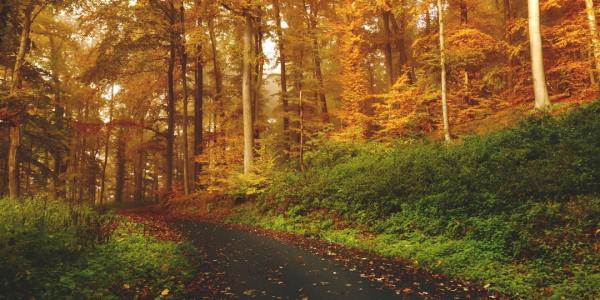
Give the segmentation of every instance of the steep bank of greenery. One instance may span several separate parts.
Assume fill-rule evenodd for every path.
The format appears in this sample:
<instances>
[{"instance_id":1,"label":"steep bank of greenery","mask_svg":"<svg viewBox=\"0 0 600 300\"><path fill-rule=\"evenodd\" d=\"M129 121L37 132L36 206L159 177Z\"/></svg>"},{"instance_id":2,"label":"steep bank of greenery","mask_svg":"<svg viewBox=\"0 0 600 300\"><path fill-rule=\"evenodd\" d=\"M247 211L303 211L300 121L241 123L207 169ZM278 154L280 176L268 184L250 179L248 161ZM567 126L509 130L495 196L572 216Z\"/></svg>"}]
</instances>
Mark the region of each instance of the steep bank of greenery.
<instances>
[{"instance_id":1,"label":"steep bank of greenery","mask_svg":"<svg viewBox=\"0 0 600 300\"><path fill-rule=\"evenodd\" d=\"M391 147L375 143L361 144L327 142L316 151L306 154L307 170L305 174L287 171L272 171L264 181L255 181L267 185L252 188L260 190L258 203L253 207L240 210L233 221L256 223L271 228L316 234L330 240L412 260L429 268L449 275L479 281L490 288L516 296L539 297L600 297L600 256L597 249L600 215L600 103L596 102L557 117L539 116L528 118L515 128L485 136L472 136L452 145L417 142L399 142Z\"/></svg>"},{"instance_id":2,"label":"steep bank of greenery","mask_svg":"<svg viewBox=\"0 0 600 300\"><path fill-rule=\"evenodd\" d=\"M86 208L69 206L63 203L29 199L22 202L0 199L0 299L109 299L138 298L142 299L169 298L182 293L184 283L192 277L193 264L185 255L191 248L171 242L159 241L144 234L143 228L138 224L110 215L101 215Z\"/></svg>"}]
</instances>

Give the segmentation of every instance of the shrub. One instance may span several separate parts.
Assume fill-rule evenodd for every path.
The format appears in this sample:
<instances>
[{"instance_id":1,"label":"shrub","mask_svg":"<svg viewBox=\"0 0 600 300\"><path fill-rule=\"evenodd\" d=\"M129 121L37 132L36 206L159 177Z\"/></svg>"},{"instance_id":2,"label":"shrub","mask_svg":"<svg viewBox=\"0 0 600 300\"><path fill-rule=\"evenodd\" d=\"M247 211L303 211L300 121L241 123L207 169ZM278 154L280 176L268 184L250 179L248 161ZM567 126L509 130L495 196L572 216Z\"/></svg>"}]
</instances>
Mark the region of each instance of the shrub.
<instances>
[{"instance_id":1,"label":"shrub","mask_svg":"<svg viewBox=\"0 0 600 300\"><path fill-rule=\"evenodd\" d=\"M160 242L143 234L143 230L137 225L109 215L100 215L88 208L79 206L70 206L61 202L29 199L22 202L0 199L0 280L0 299L110 299L131 298L135 295L142 295L142 298L155 297L165 289L176 292L182 292L182 283L191 276L190 263L184 256L186 248L171 242Z\"/></svg>"}]
</instances>

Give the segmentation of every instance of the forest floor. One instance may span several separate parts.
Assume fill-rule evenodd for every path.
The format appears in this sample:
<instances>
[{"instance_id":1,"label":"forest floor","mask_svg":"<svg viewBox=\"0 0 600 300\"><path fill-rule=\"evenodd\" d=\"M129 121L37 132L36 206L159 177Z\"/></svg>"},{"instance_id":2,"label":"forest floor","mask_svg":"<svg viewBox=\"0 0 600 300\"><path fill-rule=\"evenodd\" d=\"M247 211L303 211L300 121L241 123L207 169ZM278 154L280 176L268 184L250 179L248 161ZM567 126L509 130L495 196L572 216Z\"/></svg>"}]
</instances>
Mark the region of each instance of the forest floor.
<instances>
[{"instance_id":1,"label":"forest floor","mask_svg":"<svg viewBox=\"0 0 600 300\"><path fill-rule=\"evenodd\" d=\"M251 226L227 224L214 217L207 218L165 214L163 209L144 208L120 211L119 213L146 225L147 231L160 238L173 239L184 239L193 243L198 250L201 263L196 277L188 287L189 297L195 299L233 298L238 299L396 299L475 299L506 298L498 294L492 294L470 283L453 280L440 275L430 273L401 260L389 258L323 241L313 237L256 228Z\"/></svg>"}]
</instances>

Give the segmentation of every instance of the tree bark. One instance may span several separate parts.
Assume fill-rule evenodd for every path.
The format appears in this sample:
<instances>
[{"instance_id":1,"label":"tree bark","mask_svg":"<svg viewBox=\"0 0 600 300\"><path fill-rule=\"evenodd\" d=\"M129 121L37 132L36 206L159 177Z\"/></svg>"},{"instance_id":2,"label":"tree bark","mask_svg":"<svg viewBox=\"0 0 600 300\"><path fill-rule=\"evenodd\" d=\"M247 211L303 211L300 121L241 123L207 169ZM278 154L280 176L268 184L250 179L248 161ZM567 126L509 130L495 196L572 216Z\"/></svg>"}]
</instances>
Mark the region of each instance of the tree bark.
<instances>
[{"instance_id":1,"label":"tree bark","mask_svg":"<svg viewBox=\"0 0 600 300\"><path fill-rule=\"evenodd\" d=\"M251 65L254 70L251 77L252 87L251 93L252 97L252 105L253 115L252 113L253 121L254 139L258 139L260 135L259 129L256 125L260 110L259 100L264 68L264 53L262 43L264 34L262 25L261 10L259 10L259 16L253 18L252 34L254 42L253 50L251 56Z\"/></svg>"},{"instance_id":2,"label":"tree bark","mask_svg":"<svg viewBox=\"0 0 600 300\"><path fill-rule=\"evenodd\" d=\"M202 164L197 161L197 157L203 154L203 127L203 110L204 66L202 58L202 45L200 41L196 45L195 72L194 117L194 181L196 190L200 188L199 180L202 170ZM216 89L215 98L220 99L221 88L222 84L220 80L220 74L218 74L218 67L215 62L216 60L216 49L214 33L214 29L211 20L208 21L209 32L213 53L213 58L215 77L215 83ZM202 19L199 15L196 20L196 25L199 29L202 25ZM205 10L201 6L201 1L197 0L195 3L197 9L201 11ZM196 12L200 14L202 12Z\"/></svg>"},{"instance_id":3,"label":"tree bark","mask_svg":"<svg viewBox=\"0 0 600 300\"><path fill-rule=\"evenodd\" d=\"M396 42L396 46L398 53L398 65L397 74L399 77L405 67L409 67L408 77L410 83L414 83L416 80L416 76L413 69L410 65L409 55L407 53L407 48L405 44L405 30L406 26L405 17L404 12L400 17L400 25L392 13L390 15L390 19L392 27L397 38Z\"/></svg>"},{"instance_id":4,"label":"tree bark","mask_svg":"<svg viewBox=\"0 0 600 300\"><path fill-rule=\"evenodd\" d=\"M29 2L25 8L23 14L23 25L20 38L19 47L15 61L10 92L10 97L16 97L17 93L21 86L21 74L22 66L24 65L29 46L33 7L32 2ZM19 167L18 151L21 141L21 124L12 124L9 130L9 140L10 138L8 157L8 170L9 192L9 197L16 200L19 196Z\"/></svg>"},{"instance_id":5,"label":"tree bark","mask_svg":"<svg viewBox=\"0 0 600 300\"><path fill-rule=\"evenodd\" d=\"M101 185L100 188L99 204L103 206L104 198L105 186L106 176L106 172L109 154L109 153L111 126L112 119L114 107L114 82L111 86L111 92L109 110L109 121L107 125L107 132L105 142L104 155L104 159L102 167Z\"/></svg>"},{"instance_id":6,"label":"tree bark","mask_svg":"<svg viewBox=\"0 0 600 300\"><path fill-rule=\"evenodd\" d=\"M529 27L530 45L531 53L532 71L535 99L535 108L541 110L545 110L550 107L550 103L546 83L544 68L542 44L540 25L540 13L539 0L528 0Z\"/></svg>"},{"instance_id":7,"label":"tree bark","mask_svg":"<svg viewBox=\"0 0 600 300\"><path fill-rule=\"evenodd\" d=\"M394 85L395 79L395 75L393 67L392 41L390 26L390 12L385 10L382 14L383 29L385 38L384 47L384 53L387 71L389 79L390 87Z\"/></svg>"},{"instance_id":8,"label":"tree bark","mask_svg":"<svg viewBox=\"0 0 600 300\"><path fill-rule=\"evenodd\" d=\"M468 21L468 6L466 2L466 0L460 0L460 17L461 25L467 25Z\"/></svg>"},{"instance_id":9,"label":"tree bark","mask_svg":"<svg viewBox=\"0 0 600 300\"><path fill-rule=\"evenodd\" d=\"M511 0L504 0L503 3L504 15L505 35L505 39L508 44L512 46L512 38L509 30L509 26L513 18L513 16L511 4ZM510 54L507 56L507 60L508 72L506 80L508 89L512 91L514 88L514 72L513 59Z\"/></svg>"},{"instance_id":10,"label":"tree bark","mask_svg":"<svg viewBox=\"0 0 600 300\"><path fill-rule=\"evenodd\" d=\"M190 175L189 168L190 164L189 155L188 130L188 95L187 72L187 58L185 28L185 9L183 1L182 1L180 9L180 24L181 28L180 37L180 54L181 72L181 76L183 91L183 167L183 172L184 194L187 195L190 193Z\"/></svg>"},{"instance_id":11,"label":"tree bark","mask_svg":"<svg viewBox=\"0 0 600 300\"><path fill-rule=\"evenodd\" d=\"M172 2L170 4L171 8L170 25L169 31L170 36L169 57L168 61L167 82L168 87L167 88L167 136L166 159L166 191L170 194L173 188L173 160L174 148L175 112L174 76L176 46L175 25L175 9Z\"/></svg>"},{"instance_id":12,"label":"tree bark","mask_svg":"<svg viewBox=\"0 0 600 300\"><path fill-rule=\"evenodd\" d=\"M299 117L300 121L299 132L300 143L299 148L299 156L300 170L303 174L305 172L304 153L304 114L303 95L302 90L300 90L299 95Z\"/></svg>"},{"instance_id":13,"label":"tree bark","mask_svg":"<svg viewBox=\"0 0 600 300\"><path fill-rule=\"evenodd\" d=\"M124 184L125 178L125 140L124 129L120 128L117 135L117 143L116 162L115 187L115 203L122 203L123 201Z\"/></svg>"},{"instance_id":14,"label":"tree bark","mask_svg":"<svg viewBox=\"0 0 600 300\"><path fill-rule=\"evenodd\" d=\"M312 50L315 76L317 80L318 87L317 88L317 92L321 111L321 115L323 122L327 123L330 121L329 117L327 101L325 94L324 87L324 82L322 70L322 60L320 54L320 47L319 40L317 34L318 27L317 29L318 8L314 1L311 1L310 8L310 13L305 2L304 5L305 12L307 16L309 33L312 41Z\"/></svg>"},{"instance_id":15,"label":"tree bark","mask_svg":"<svg viewBox=\"0 0 600 300\"><path fill-rule=\"evenodd\" d=\"M242 90L243 121L244 143L244 174L249 174L253 163L254 149L253 111L251 90L252 84L251 67L252 45L252 16L246 11L244 15L245 19L243 37Z\"/></svg>"},{"instance_id":16,"label":"tree bark","mask_svg":"<svg viewBox=\"0 0 600 300\"><path fill-rule=\"evenodd\" d=\"M448 116L447 101L447 90L446 74L445 47L444 26L443 9L442 0L437 1L438 10L439 32L440 54L441 80L441 87L442 109L443 116L444 136L446 142L451 141Z\"/></svg>"},{"instance_id":17,"label":"tree bark","mask_svg":"<svg viewBox=\"0 0 600 300\"><path fill-rule=\"evenodd\" d=\"M593 0L585 0L586 4L586 10L587 14L588 22L592 44L594 60L594 65L595 69L593 75L594 81L598 84L600 80L598 78L600 70L600 42L598 38L597 24Z\"/></svg>"},{"instance_id":18,"label":"tree bark","mask_svg":"<svg viewBox=\"0 0 600 300\"><path fill-rule=\"evenodd\" d=\"M144 118L142 117L141 121L142 127L138 128L138 132L140 139L140 145L138 148L136 155L137 155L135 164L134 177L134 201L140 203L144 202L144 169L145 171L144 164L144 150L143 152L144 136L143 126L144 124Z\"/></svg>"},{"instance_id":19,"label":"tree bark","mask_svg":"<svg viewBox=\"0 0 600 300\"><path fill-rule=\"evenodd\" d=\"M287 135L289 128L289 115L288 117L289 105L287 91L287 80L286 65L285 44L281 22L281 16L279 0L273 0L273 5L275 17L276 25L276 31L278 39L280 70L281 99L283 112L283 119L282 117L284 135Z\"/></svg>"}]
</instances>

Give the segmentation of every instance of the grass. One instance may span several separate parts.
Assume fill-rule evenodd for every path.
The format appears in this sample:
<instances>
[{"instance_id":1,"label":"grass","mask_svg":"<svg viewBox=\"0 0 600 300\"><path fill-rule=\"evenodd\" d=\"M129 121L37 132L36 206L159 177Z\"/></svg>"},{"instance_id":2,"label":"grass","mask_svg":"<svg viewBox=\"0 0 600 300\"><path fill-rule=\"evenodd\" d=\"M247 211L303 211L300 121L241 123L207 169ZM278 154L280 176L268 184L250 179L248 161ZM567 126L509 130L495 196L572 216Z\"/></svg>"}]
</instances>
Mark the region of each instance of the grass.
<instances>
[{"instance_id":1,"label":"grass","mask_svg":"<svg viewBox=\"0 0 600 300\"><path fill-rule=\"evenodd\" d=\"M0 299L116 299L131 298L141 299L172 298L185 293L184 284L193 277L193 262L187 258L193 249L189 246L167 241L159 241L152 237L145 235L141 225L109 214L101 215L84 207L71 207L63 203L29 199L22 202L0 199L0 294Z\"/></svg>"}]
</instances>

